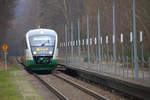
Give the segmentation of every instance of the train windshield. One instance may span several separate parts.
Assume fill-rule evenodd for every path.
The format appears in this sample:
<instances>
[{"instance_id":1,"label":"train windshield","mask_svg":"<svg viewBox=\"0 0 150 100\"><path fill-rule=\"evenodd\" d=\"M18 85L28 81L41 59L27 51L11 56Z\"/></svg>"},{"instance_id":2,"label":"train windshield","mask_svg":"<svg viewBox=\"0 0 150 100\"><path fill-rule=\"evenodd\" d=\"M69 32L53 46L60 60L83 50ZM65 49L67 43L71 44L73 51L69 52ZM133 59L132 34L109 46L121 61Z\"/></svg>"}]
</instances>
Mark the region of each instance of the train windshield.
<instances>
[{"instance_id":1,"label":"train windshield","mask_svg":"<svg viewBox=\"0 0 150 100\"><path fill-rule=\"evenodd\" d=\"M54 46L55 42L55 37L53 36L32 36L34 37L30 37L30 45L33 46Z\"/></svg>"}]
</instances>

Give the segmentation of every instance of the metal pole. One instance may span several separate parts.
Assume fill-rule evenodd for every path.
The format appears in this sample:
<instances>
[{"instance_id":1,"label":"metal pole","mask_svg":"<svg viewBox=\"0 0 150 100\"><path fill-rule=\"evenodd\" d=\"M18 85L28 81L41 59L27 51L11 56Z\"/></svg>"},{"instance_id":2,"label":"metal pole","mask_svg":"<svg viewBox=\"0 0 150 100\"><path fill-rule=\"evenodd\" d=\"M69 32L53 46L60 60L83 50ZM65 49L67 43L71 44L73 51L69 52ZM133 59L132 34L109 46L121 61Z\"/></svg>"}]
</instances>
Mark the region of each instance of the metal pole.
<instances>
[{"instance_id":1,"label":"metal pole","mask_svg":"<svg viewBox=\"0 0 150 100\"><path fill-rule=\"evenodd\" d=\"M74 53L73 46L73 22L71 22L71 50L72 52L71 51L72 55L72 65L73 63L74 57L73 59L74 54L73 53Z\"/></svg>"},{"instance_id":2,"label":"metal pole","mask_svg":"<svg viewBox=\"0 0 150 100\"><path fill-rule=\"evenodd\" d=\"M108 40L109 42L108 36L107 34L107 40L106 44L107 48L107 65L108 63L107 67L109 67L109 44Z\"/></svg>"},{"instance_id":3,"label":"metal pole","mask_svg":"<svg viewBox=\"0 0 150 100\"><path fill-rule=\"evenodd\" d=\"M113 68L112 69L113 60L113 56L111 54L111 62L109 70L110 69L111 69L110 72L111 72Z\"/></svg>"},{"instance_id":4,"label":"metal pole","mask_svg":"<svg viewBox=\"0 0 150 100\"><path fill-rule=\"evenodd\" d=\"M144 49L143 51L144 47L143 38L143 33L144 32L140 31L140 36L141 48L141 52L142 56L141 54L142 58L141 56L142 61L142 65L143 77L143 81L144 79Z\"/></svg>"},{"instance_id":5,"label":"metal pole","mask_svg":"<svg viewBox=\"0 0 150 100\"><path fill-rule=\"evenodd\" d=\"M122 65L123 73L123 78L124 76L124 67L125 63L123 62L125 62L124 55L124 50L123 37L123 33L121 33L121 37L122 49L122 63L123 67Z\"/></svg>"},{"instance_id":6,"label":"metal pole","mask_svg":"<svg viewBox=\"0 0 150 100\"><path fill-rule=\"evenodd\" d=\"M131 44L132 48L132 75L134 80L135 73L134 75L135 71L133 70L135 70L134 65L134 46L133 48L134 44L133 43Z\"/></svg>"},{"instance_id":7,"label":"metal pole","mask_svg":"<svg viewBox=\"0 0 150 100\"><path fill-rule=\"evenodd\" d=\"M139 72L139 71L137 59L137 46L136 39L137 41L136 36L136 10L135 6L136 8L135 4L135 0L133 0L133 26L134 40L134 60L135 74L135 78L138 78L139 74L138 76Z\"/></svg>"},{"instance_id":8,"label":"metal pole","mask_svg":"<svg viewBox=\"0 0 150 100\"><path fill-rule=\"evenodd\" d=\"M62 41L60 41L61 46L60 47L60 55L62 58Z\"/></svg>"},{"instance_id":9,"label":"metal pole","mask_svg":"<svg viewBox=\"0 0 150 100\"><path fill-rule=\"evenodd\" d=\"M65 34L66 46L66 56L65 54L66 58L66 65L68 62L68 54L67 56L68 52L67 48L68 42L67 44L68 38L67 40L68 36L67 38L68 32L67 34L68 29L66 23L65 25Z\"/></svg>"},{"instance_id":10,"label":"metal pole","mask_svg":"<svg viewBox=\"0 0 150 100\"><path fill-rule=\"evenodd\" d=\"M111 72L111 63L113 60L112 61L112 56L111 55L107 57L108 63L107 61L108 65L106 68L106 72L109 72L107 73Z\"/></svg>"},{"instance_id":11,"label":"metal pole","mask_svg":"<svg viewBox=\"0 0 150 100\"><path fill-rule=\"evenodd\" d=\"M132 75L134 79L134 73L133 69L134 71L133 65L134 67L134 58L133 45L133 38L132 40L133 35L131 31L130 34L130 36L131 48L132 62L132 66L131 64L132 70L131 68L132 71Z\"/></svg>"},{"instance_id":12,"label":"metal pole","mask_svg":"<svg viewBox=\"0 0 150 100\"><path fill-rule=\"evenodd\" d=\"M126 59L127 71L127 78L128 76L128 57L127 55Z\"/></svg>"},{"instance_id":13,"label":"metal pole","mask_svg":"<svg viewBox=\"0 0 150 100\"><path fill-rule=\"evenodd\" d=\"M79 66L80 64L80 19L78 19L78 50L79 62Z\"/></svg>"},{"instance_id":14,"label":"metal pole","mask_svg":"<svg viewBox=\"0 0 150 100\"><path fill-rule=\"evenodd\" d=\"M100 39L101 43L100 41L101 45L100 43L101 49L101 65L102 65L102 61L104 57L103 53L103 49L102 40L103 42L102 37L100 37ZM103 66L101 66L101 67L102 67Z\"/></svg>"},{"instance_id":15,"label":"metal pole","mask_svg":"<svg viewBox=\"0 0 150 100\"><path fill-rule=\"evenodd\" d=\"M7 51L5 49L4 53L5 65L5 70L7 70Z\"/></svg>"},{"instance_id":16,"label":"metal pole","mask_svg":"<svg viewBox=\"0 0 150 100\"><path fill-rule=\"evenodd\" d=\"M149 70L149 81L150 79L150 56L148 60Z\"/></svg>"},{"instance_id":17,"label":"metal pole","mask_svg":"<svg viewBox=\"0 0 150 100\"><path fill-rule=\"evenodd\" d=\"M124 46L122 42L122 63L123 67L122 65L123 69L123 78L124 76L124 67L125 63L124 54Z\"/></svg>"},{"instance_id":18,"label":"metal pole","mask_svg":"<svg viewBox=\"0 0 150 100\"><path fill-rule=\"evenodd\" d=\"M100 9L98 7L98 53L99 57L98 55L99 59L99 68L98 66L99 69L97 70L101 71L101 65L102 67L101 58L101 36L100 23Z\"/></svg>"},{"instance_id":19,"label":"metal pole","mask_svg":"<svg viewBox=\"0 0 150 100\"><path fill-rule=\"evenodd\" d=\"M87 14L87 33L88 45L88 68L90 65L90 49L89 36L89 19Z\"/></svg>"},{"instance_id":20,"label":"metal pole","mask_svg":"<svg viewBox=\"0 0 150 100\"><path fill-rule=\"evenodd\" d=\"M109 46L108 42L109 44L108 39L108 34L106 37L106 61L107 65L105 66L109 67Z\"/></svg>"},{"instance_id":21,"label":"metal pole","mask_svg":"<svg viewBox=\"0 0 150 100\"><path fill-rule=\"evenodd\" d=\"M118 66L119 70L119 76L120 74L120 60L121 60L119 55L118 59L119 67Z\"/></svg>"},{"instance_id":22,"label":"metal pole","mask_svg":"<svg viewBox=\"0 0 150 100\"><path fill-rule=\"evenodd\" d=\"M143 81L144 79L144 54L143 49L144 45L142 41L142 47L141 45L142 51L142 64L143 76Z\"/></svg>"},{"instance_id":23,"label":"metal pole","mask_svg":"<svg viewBox=\"0 0 150 100\"><path fill-rule=\"evenodd\" d=\"M113 68L114 66L114 71L116 74L116 18L115 13L116 15L115 8L115 1L113 1L113 30L114 40L113 49L114 63Z\"/></svg>"}]
</instances>

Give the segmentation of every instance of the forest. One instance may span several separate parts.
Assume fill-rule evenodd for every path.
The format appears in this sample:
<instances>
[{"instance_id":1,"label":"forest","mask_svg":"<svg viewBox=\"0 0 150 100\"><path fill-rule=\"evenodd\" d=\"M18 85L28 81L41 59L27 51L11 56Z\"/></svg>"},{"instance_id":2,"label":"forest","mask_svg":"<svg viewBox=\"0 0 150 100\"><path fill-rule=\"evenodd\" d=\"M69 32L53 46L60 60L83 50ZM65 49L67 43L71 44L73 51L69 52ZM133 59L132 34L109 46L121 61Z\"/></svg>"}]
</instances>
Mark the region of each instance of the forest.
<instances>
[{"instance_id":1,"label":"forest","mask_svg":"<svg viewBox=\"0 0 150 100\"><path fill-rule=\"evenodd\" d=\"M100 9L101 19L101 31L103 38L107 35L111 37L113 32L113 23L112 25L113 19L112 5L114 1L115 2L116 10L116 23L117 45L117 49L121 48L120 47L120 33L124 33L125 37L125 48L129 51L129 35L131 31L132 33L133 27L132 4L132 0L28 0L30 1L22 0L1 0L0 3L0 10L1 14L0 19L0 44L4 43L4 42L8 43L11 56L12 55L19 55L20 51L19 50L23 44L19 41L22 41L26 32L30 29L36 28L40 26L42 28L50 28L54 29L58 32L59 38L60 36L59 41L64 41L65 36L64 35L64 25L67 24L68 26L68 33L70 33L70 25L72 21L74 24L74 34L75 40L77 37L77 22L78 18L80 18L81 28L81 36L82 38L86 38L86 18L87 14L89 16L90 30L90 37L95 37L97 34L97 11L98 7ZM139 31L143 31L144 35L144 47L145 55L149 55L150 47L148 43L150 39L150 27L150 11L149 13L150 7L150 1L148 0L136 0L136 4L137 36L137 46L140 47L139 38ZM18 48L17 52L14 48L15 48L18 47ZM69 40L70 38L70 34L68 34ZM112 43L110 43L110 47L112 47ZM131 53L127 51L127 55L129 54ZM112 38L108 38L111 40L112 42Z\"/></svg>"}]
</instances>

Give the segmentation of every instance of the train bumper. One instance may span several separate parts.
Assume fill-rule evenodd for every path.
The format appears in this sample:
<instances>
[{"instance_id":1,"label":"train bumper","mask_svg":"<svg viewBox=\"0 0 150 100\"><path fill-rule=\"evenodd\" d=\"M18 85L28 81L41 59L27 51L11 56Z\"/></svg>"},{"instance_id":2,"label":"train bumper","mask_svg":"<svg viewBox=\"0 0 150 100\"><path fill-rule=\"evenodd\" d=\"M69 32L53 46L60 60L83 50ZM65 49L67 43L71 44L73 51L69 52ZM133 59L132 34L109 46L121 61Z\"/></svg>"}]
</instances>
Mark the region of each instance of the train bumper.
<instances>
[{"instance_id":1,"label":"train bumper","mask_svg":"<svg viewBox=\"0 0 150 100\"><path fill-rule=\"evenodd\" d=\"M31 69L32 70L54 70L56 65L57 65L58 61L58 59L54 59L50 61L52 62L48 64L37 64L33 61L35 60L27 60L25 65Z\"/></svg>"}]
</instances>

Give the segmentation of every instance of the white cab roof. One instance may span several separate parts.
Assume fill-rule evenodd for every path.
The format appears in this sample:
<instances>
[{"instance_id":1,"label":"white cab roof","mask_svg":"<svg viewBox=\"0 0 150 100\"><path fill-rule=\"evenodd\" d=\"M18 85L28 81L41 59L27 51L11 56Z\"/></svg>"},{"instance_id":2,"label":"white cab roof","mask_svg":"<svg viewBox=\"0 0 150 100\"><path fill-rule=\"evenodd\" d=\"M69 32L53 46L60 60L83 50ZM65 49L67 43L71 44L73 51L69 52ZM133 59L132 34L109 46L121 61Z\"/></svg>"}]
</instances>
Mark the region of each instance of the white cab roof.
<instances>
[{"instance_id":1,"label":"white cab roof","mask_svg":"<svg viewBox=\"0 0 150 100\"><path fill-rule=\"evenodd\" d=\"M29 36L40 35L50 35L57 36L57 34L54 30L50 29L31 29L33 30L29 30L26 35L26 36L31 37Z\"/></svg>"}]
</instances>

